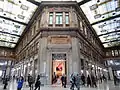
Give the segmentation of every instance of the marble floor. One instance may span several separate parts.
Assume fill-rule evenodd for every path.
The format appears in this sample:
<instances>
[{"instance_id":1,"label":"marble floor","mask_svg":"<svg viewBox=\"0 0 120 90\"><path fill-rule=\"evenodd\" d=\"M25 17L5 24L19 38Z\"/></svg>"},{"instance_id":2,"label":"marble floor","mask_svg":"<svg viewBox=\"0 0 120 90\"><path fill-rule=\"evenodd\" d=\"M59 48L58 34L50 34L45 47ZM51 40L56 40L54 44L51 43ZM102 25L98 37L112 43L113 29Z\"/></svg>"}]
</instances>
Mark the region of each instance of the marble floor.
<instances>
[{"instance_id":1,"label":"marble floor","mask_svg":"<svg viewBox=\"0 0 120 90\"><path fill-rule=\"evenodd\" d=\"M97 88L83 87L81 86L80 90L120 90L120 85L116 86L113 84L114 83L109 81L108 83L103 82L102 84L98 84L98 87ZM42 85L41 90L70 90L69 87L69 85L67 88L63 88L60 86L43 86ZM10 82L6 90L17 90L16 86L17 88L17 86L16 82L12 82L11 84ZM27 88L26 86L27 85L24 85L22 90L29 90L28 86ZM3 90L3 86L4 85L0 84L0 90ZM75 88L75 90L76 90L76 89Z\"/></svg>"}]
</instances>

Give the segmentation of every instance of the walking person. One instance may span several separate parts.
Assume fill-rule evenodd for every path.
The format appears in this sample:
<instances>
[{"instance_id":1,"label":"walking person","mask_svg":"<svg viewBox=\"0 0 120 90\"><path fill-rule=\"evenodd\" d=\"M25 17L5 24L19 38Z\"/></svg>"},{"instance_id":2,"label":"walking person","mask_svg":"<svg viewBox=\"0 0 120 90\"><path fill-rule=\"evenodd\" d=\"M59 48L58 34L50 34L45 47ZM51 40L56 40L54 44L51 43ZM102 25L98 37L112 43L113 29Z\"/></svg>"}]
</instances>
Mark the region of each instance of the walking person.
<instances>
[{"instance_id":1,"label":"walking person","mask_svg":"<svg viewBox=\"0 0 120 90\"><path fill-rule=\"evenodd\" d=\"M73 73L71 76L70 82L71 84L70 90L74 90L74 86L76 86L77 90L80 90L80 78L79 74L74 75Z\"/></svg>"},{"instance_id":2,"label":"walking person","mask_svg":"<svg viewBox=\"0 0 120 90\"><path fill-rule=\"evenodd\" d=\"M75 78L76 78L75 83L77 90L80 90L80 75L78 73Z\"/></svg>"},{"instance_id":3,"label":"walking person","mask_svg":"<svg viewBox=\"0 0 120 90\"><path fill-rule=\"evenodd\" d=\"M37 78L35 85L35 89L33 90L36 90L38 87L38 90L40 90L40 86L41 84L40 79L40 75L38 75Z\"/></svg>"},{"instance_id":4,"label":"walking person","mask_svg":"<svg viewBox=\"0 0 120 90\"><path fill-rule=\"evenodd\" d=\"M89 75L88 74L87 81L87 85L88 87L91 86L91 80Z\"/></svg>"},{"instance_id":5,"label":"walking person","mask_svg":"<svg viewBox=\"0 0 120 90\"><path fill-rule=\"evenodd\" d=\"M84 74L81 75L82 85L85 86L85 78Z\"/></svg>"},{"instance_id":6,"label":"walking person","mask_svg":"<svg viewBox=\"0 0 120 90\"><path fill-rule=\"evenodd\" d=\"M8 77L6 76L3 80L4 88L2 89L6 89L8 84Z\"/></svg>"},{"instance_id":7,"label":"walking person","mask_svg":"<svg viewBox=\"0 0 120 90\"><path fill-rule=\"evenodd\" d=\"M108 81L107 80L104 74L103 75L102 77L104 81Z\"/></svg>"},{"instance_id":8,"label":"walking person","mask_svg":"<svg viewBox=\"0 0 120 90\"><path fill-rule=\"evenodd\" d=\"M30 89L31 90L33 90L33 87L34 79L29 73L28 78L28 82Z\"/></svg>"},{"instance_id":9,"label":"walking person","mask_svg":"<svg viewBox=\"0 0 120 90\"><path fill-rule=\"evenodd\" d=\"M18 81L18 83L17 90L21 90L24 82L24 78L21 76Z\"/></svg>"},{"instance_id":10,"label":"walking person","mask_svg":"<svg viewBox=\"0 0 120 90\"><path fill-rule=\"evenodd\" d=\"M93 86L97 87L96 83L96 79L95 79L94 75L91 75L92 86L95 87Z\"/></svg>"},{"instance_id":11,"label":"walking person","mask_svg":"<svg viewBox=\"0 0 120 90\"><path fill-rule=\"evenodd\" d=\"M75 78L74 74L71 74L70 79L71 87L70 85L70 90L74 90Z\"/></svg>"},{"instance_id":12,"label":"walking person","mask_svg":"<svg viewBox=\"0 0 120 90\"><path fill-rule=\"evenodd\" d=\"M116 75L114 75L114 85L117 85L118 83L118 79Z\"/></svg>"},{"instance_id":13,"label":"walking person","mask_svg":"<svg viewBox=\"0 0 120 90\"><path fill-rule=\"evenodd\" d=\"M15 75L13 75L13 82L15 79Z\"/></svg>"},{"instance_id":14,"label":"walking person","mask_svg":"<svg viewBox=\"0 0 120 90\"><path fill-rule=\"evenodd\" d=\"M101 75L100 76L100 81L102 84L102 79L103 79Z\"/></svg>"},{"instance_id":15,"label":"walking person","mask_svg":"<svg viewBox=\"0 0 120 90\"><path fill-rule=\"evenodd\" d=\"M61 76L62 85L65 89L66 87L66 79L67 79L65 74L63 74L62 78Z\"/></svg>"}]
</instances>

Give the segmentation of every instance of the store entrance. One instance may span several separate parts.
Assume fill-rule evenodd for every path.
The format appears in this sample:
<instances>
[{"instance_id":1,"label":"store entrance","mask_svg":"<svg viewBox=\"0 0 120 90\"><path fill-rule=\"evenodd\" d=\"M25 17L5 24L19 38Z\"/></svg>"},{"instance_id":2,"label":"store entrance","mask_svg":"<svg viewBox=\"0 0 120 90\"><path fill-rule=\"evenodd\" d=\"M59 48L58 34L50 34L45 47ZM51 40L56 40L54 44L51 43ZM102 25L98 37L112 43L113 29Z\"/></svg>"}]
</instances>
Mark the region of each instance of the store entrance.
<instances>
[{"instance_id":1,"label":"store entrance","mask_svg":"<svg viewBox=\"0 0 120 90\"><path fill-rule=\"evenodd\" d=\"M52 84L61 84L61 76L64 74L66 74L66 54L52 54Z\"/></svg>"}]
</instances>

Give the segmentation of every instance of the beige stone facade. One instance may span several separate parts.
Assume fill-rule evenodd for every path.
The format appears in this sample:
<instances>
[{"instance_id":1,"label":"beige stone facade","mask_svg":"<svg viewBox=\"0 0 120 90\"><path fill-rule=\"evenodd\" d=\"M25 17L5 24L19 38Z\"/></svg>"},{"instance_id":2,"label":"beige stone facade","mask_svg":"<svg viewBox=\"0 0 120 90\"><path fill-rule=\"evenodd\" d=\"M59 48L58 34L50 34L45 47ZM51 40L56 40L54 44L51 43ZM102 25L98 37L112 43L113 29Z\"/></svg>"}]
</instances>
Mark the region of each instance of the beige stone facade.
<instances>
[{"instance_id":1,"label":"beige stone facade","mask_svg":"<svg viewBox=\"0 0 120 90\"><path fill-rule=\"evenodd\" d=\"M47 2L42 2L38 9L36 13L37 13L36 17L34 18L34 22L29 26L18 45L17 44L16 51L17 61L13 71L14 71L14 74L18 75L22 75L26 77L27 77L28 73L32 74L35 78L37 74L40 74L46 77L42 77L44 83L47 84L51 84L52 82L52 73L53 75L52 67L53 69L52 60L52 55L55 54L61 54L61 55L65 54L66 56L65 62L66 60L65 72L67 76L67 80L69 83L69 78L72 73L75 72L81 73L82 69L85 75L92 73L97 73L98 67L104 67L101 62L103 59L104 54L102 45L101 44L97 37L96 33L95 32L82 12L82 11L77 10L79 9L81 10L79 6L78 6L76 2L60 2L56 3L56 2L51 3ZM56 24L57 14L58 12L63 14L62 15L62 24ZM50 24L50 13L52 13L52 24ZM66 23L66 15L68 15L69 20L67 24ZM93 69L91 69L93 66L91 65L94 65Z\"/></svg>"}]
</instances>

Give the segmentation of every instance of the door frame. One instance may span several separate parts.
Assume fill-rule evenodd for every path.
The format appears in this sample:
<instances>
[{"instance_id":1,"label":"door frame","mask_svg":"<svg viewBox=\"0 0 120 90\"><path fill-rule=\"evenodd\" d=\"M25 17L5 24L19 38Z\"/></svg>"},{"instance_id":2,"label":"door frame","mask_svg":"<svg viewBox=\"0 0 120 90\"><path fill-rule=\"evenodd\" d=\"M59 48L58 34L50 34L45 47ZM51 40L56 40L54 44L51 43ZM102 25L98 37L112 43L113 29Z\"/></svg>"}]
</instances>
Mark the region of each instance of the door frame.
<instances>
[{"instance_id":1,"label":"door frame","mask_svg":"<svg viewBox=\"0 0 120 90\"><path fill-rule=\"evenodd\" d=\"M65 74L67 77L67 69L68 71L67 66L67 62L68 56L67 52L51 52L51 61L52 59L51 64L51 73L52 71L51 76L51 84L54 84L52 82L53 76L52 78L53 72L53 64L52 55L55 54L66 54L65 67Z\"/></svg>"}]
</instances>

